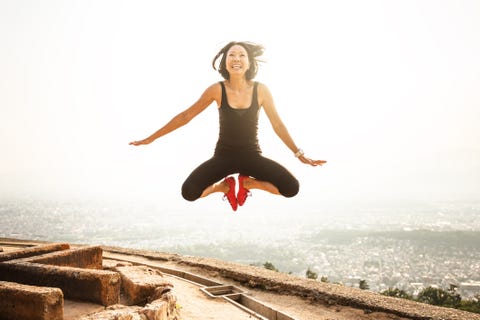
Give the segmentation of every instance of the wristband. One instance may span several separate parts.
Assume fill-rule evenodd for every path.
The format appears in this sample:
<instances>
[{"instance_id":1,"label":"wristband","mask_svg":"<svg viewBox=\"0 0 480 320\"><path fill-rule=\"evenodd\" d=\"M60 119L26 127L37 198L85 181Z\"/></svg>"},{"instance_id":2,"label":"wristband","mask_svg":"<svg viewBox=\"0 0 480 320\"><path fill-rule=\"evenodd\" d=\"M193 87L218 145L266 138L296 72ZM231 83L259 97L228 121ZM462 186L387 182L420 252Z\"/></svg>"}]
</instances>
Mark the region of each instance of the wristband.
<instances>
[{"instance_id":1,"label":"wristband","mask_svg":"<svg viewBox=\"0 0 480 320\"><path fill-rule=\"evenodd\" d=\"M296 158L297 158L304 155L304 151L303 150L299 148L295 154L294 154Z\"/></svg>"}]
</instances>

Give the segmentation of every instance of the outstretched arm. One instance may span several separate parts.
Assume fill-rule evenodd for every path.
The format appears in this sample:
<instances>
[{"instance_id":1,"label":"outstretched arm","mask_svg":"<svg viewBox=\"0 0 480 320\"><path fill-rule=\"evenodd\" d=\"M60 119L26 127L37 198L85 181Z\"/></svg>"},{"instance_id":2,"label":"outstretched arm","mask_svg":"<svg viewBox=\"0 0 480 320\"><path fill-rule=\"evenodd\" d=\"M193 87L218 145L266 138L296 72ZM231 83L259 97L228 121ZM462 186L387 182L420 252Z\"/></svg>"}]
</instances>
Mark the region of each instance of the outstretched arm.
<instances>
[{"instance_id":1,"label":"outstretched arm","mask_svg":"<svg viewBox=\"0 0 480 320\"><path fill-rule=\"evenodd\" d=\"M185 125L189 122L195 117L203 111L212 103L215 98L215 93L216 85L214 84L205 90L205 91L197 101L190 107L177 115L171 119L168 123L151 135L143 140L133 141L128 144L132 145L137 146L151 143L157 139Z\"/></svg>"},{"instance_id":2,"label":"outstretched arm","mask_svg":"<svg viewBox=\"0 0 480 320\"><path fill-rule=\"evenodd\" d=\"M272 96L268 88L264 85L260 83L259 88L260 102L263 107L268 118L274 130L277 135L284 143L295 155L299 160L306 164L309 164L313 166L323 165L327 161L323 160L313 160L305 156L302 150L298 148L289 133L286 127L280 117L275 107Z\"/></svg>"}]
</instances>

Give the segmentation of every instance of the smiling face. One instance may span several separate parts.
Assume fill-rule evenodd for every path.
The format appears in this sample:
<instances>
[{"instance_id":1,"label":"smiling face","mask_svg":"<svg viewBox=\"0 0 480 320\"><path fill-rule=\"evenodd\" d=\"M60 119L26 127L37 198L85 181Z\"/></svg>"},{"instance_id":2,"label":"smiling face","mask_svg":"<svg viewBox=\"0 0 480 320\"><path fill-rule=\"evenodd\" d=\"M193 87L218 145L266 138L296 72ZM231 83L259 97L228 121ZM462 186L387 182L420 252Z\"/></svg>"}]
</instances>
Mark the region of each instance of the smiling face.
<instances>
[{"instance_id":1,"label":"smiling face","mask_svg":"<svg viewBox=\"0 0 480 320\"><path fill-rule=\"evenodd\" d=\"M226 69L230 75L243 75L247 72L250 67L250 64L247 51L243 46L239 45L234 45L227 51L226 58Z\"/></svg>"},{"instance_id":2,"label":"smiling face","mask_svg":"<svg viewBox=\"0 0 480 320\"><path fill-rule=\"evenodd\" d=\"M224 79L229 80L231 74L237 77L243 75L248 80L252 80L256 76L258 69L258 64L259 60L256 58L263 54L264 49L261 45L249 42L238 42L232 41L225 46L217 53L212 62L212 67L219 72ZM219 58L220 62L217 70L216 63Z\"/></svg>"}]
</instances>

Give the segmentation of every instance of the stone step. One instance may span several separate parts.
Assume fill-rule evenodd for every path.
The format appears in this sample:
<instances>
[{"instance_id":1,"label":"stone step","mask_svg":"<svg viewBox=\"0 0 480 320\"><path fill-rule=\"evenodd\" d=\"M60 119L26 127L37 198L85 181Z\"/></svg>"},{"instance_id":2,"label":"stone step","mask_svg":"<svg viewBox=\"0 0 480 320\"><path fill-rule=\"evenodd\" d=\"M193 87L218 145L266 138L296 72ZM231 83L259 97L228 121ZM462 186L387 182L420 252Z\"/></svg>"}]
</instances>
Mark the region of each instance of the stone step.
<instances>
[{"instance_id":1,"label":"stone step","mask_svg":"<svg viewBox=\"0 0 480 320\"><path fill-rule=\"evenodd\" d=\"M63 313L64 299L62 291L58 288L44 287L39 287L15 283L0 281L0 318L6 320L15 320L19 319L26 320L63 320Z\"/></svg>"},{"instance_id":2,"label":"stone step","mask_svg":"<svg viewBox=\"0 0 480 320\"><path fill-rule=\"evenodd\" d=\"M0 263L0 280L15 282L32 285L52 287L56 287L61 289L66 297L70 299L76 299L98 303L107 306L115 304L119 302L121 279L118 273L104 270L86 269L67 267L63 267L24 262L16 263Z\"/></svg>"},{"instance_id":3,"label":"stone step","mask_svg":"<svg viewBox=\"0 0 480 320\"><path fill-rule=\"evenodd\" d=\"M54 243L52 244L46 244L35 246L29 247L19 250L3 252L0 253L0 262L11 260L31 257L47 253L64 250L70 249L70 245L67 243Z\"/></svg>"},{"instance_id":4,"label":"stone step","mask_svg":"<svg viewBox=\"0 0 480 320\"><path fill-rule=\"evenodd\" d=\"M8 263L27 262L60 266L65 266L90 269L102 269L102 255L103 251L100 246L86 246L88 247L83 247L64 250L33 256L25 258L15 259L7 261Z\"/></svg>"},{"instance_id":5,"label":"stone step","mask_svg":"<svg viewBox=\"0 0 480 320\"><path fill-rule=\"evenodd\" d=\"M122 281L122 288L125 294L127 305L141 304L145 304L159 287L161 291L168 292L172 289L173 285L164 279L160 271L146 266L125 266L113 268L120 274Z\"/></svg>"}]
</instances>

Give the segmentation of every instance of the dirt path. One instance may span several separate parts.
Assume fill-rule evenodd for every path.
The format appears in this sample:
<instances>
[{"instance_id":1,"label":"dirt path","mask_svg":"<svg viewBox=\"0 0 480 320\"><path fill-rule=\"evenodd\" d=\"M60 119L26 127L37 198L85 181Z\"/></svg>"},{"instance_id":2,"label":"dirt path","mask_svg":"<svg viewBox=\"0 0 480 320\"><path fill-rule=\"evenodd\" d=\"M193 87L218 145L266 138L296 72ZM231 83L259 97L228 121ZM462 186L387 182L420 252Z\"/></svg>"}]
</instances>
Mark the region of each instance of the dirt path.
<instances>
[{"instance_id":1,"label":"dirt path","mask_svg":"<svg viewBox=\"0 0 480 320\"><path fill-rule=\"evenodd\" d=\"M193 284L187 281L166 275L165 276L174 286L174 292L177 298L177 302L180 306L180 316L185 320L190 319L194 320L199 319L220 319L243 320L252 320L249 314L241 310L232 304L222 299L214 299L207 297L204 293L200 291L199 286Z\"/></svg>"},{"instance_id":2,"label":"dirt path","mask_svg":"<svg viewBox=\"0 0 480 320\"><path fill-rule=\"evenodd\" d=\"M262 302L266 305L278 311L285 313L294 318L300 320L406 320L411 319L380 312L366 312L363 310L349 307L339 306L329 306L316 302L311 302L306 299L295 296L277 294L262 290L257 290L245 287L228 279L222 277L216 272L206 271L199 268L180 265L171 261L160 262L151 260L145 257L126 255L117 253L105 252L104 257L111 258L156 267L170 268L196 274L227 285L233 285L242 289L250 296ZM239 309L230 303L220 299L212 299L207 297L204 293L200 291L200 286L192 284L184 280L173 277L174 289L178 301L182 307L181 312L182 319L188 320L223 319L253 319L250 315Z\"/></svg>"}]
</instances>

